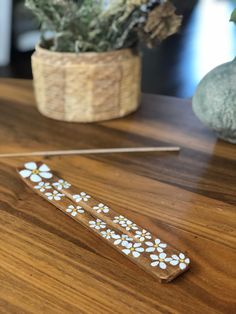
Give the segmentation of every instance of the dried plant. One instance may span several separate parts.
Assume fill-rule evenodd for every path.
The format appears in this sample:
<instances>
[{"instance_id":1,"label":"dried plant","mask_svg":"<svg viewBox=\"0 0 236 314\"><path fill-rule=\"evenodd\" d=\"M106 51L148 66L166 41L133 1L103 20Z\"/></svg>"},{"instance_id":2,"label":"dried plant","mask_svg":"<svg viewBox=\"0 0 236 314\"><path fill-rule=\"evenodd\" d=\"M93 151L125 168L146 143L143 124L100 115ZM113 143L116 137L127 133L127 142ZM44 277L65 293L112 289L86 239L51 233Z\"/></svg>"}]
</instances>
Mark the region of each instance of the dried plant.
<instances>
[{"instance_id":1,"label":"dried plant","mask_svg":"<svg viewBox=\"0 0 236 314\"><path fill-rule=\"evenodd\" d=\"M175 8L170 1L160 0L50 0L26 0L27 7L32 10L37 17L40 23L42 32L41 41L42 46L54 51L69 52L90 52L88 51L101 52L136 46L141 41L145 43L149 47L153 47L157 42L161 41L178 30L181 23L181 16L175 15ZM52 38L49 42L47 38L46 34L49 30Z\"/></svg>"}]
</instances>

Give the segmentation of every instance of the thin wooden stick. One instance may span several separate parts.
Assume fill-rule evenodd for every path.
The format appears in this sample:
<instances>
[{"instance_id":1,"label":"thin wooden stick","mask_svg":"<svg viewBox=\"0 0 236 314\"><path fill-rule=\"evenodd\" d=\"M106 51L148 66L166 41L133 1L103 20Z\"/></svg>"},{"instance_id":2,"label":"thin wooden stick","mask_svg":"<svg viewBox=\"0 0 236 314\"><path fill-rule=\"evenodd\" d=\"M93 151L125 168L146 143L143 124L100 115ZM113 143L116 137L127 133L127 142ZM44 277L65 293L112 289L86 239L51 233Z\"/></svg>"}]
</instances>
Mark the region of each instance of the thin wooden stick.
<instances>
[{"instance_id":1,"label":"thin wooden stick","mask_svg":"<svg viewBox=\"0 0 236 314\"><path fill-rule=\"evenodd\" d=\"M0 158L20 157L37 156L49 156L68 155L73 155L94 154L100 154L121 153L126 153L147 152L175 152L180 151L180 147L137 147L131 148L133 147L129 148L117 148L91 149L69 150L48 151L30 152L16 153L12 153L0 154Z\"/></svg>"}]
</instances>

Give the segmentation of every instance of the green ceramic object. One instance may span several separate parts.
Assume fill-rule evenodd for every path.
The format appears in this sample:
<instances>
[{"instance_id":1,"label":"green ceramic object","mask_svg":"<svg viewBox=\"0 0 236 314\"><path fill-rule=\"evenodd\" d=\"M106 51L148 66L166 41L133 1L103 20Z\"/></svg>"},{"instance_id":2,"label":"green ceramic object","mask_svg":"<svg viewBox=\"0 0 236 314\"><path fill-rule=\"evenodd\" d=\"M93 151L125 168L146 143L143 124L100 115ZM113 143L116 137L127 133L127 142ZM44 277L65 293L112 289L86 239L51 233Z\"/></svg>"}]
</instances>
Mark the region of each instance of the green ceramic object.
<instances>
[{"instance_id":1,"label":"green ceramic object","mask_svg":"<svg viewBox=\"0 0 236 314\"><path fill-rule=\"evenodd\" d=\"M226 63L217 67L208 73L202 80L199 85L193 98L193 110L200 120L207 126L215 131L218 137L230 142L236 143L236 58L231 62Z\"/></svg>"}]
</instances>

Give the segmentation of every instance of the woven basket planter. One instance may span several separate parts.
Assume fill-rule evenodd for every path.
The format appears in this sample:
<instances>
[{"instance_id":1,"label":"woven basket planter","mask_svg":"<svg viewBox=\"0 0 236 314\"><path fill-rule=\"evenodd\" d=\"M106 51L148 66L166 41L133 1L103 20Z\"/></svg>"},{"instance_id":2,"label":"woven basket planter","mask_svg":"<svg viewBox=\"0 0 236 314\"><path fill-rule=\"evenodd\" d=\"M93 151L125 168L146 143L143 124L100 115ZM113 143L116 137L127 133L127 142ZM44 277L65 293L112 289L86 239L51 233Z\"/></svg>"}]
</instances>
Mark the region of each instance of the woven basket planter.
<instances>
[{"instance_id":1,"label":"woven basket planter","mask_svg":"<svg viewBox=\"0 0 236 314\"><path fill-rule=\"evenodd\" d=\"M38 108L41 113L46 116L58 120L80 122L92 122L112 119L124 116L134 111L138 108L140 101L141 59L139 54L134 54L131 49L127 49L104 53L80 53L82 54L53 52L38 46L32 57L32 65L36 98Z\"/></svg>"}]
</instances>

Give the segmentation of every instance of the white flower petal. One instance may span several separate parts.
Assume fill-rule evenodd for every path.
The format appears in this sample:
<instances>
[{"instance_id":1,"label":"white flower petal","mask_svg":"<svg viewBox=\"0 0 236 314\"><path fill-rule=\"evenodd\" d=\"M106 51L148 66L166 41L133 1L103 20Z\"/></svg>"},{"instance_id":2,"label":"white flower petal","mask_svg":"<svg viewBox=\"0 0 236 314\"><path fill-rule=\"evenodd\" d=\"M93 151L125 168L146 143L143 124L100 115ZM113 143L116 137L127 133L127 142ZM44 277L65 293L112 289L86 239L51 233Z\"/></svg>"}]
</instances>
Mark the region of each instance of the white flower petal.
<instances>
[{"instance_id":1,"label":"white flower petal","mask_svg":"<svg viewBox=\"0 0 236 314\"><path fill-rule=\"evenodd\" d=\"M185 261L186 264L189 264L190 263L190 259L188 258L186 258Z\"/></svg>"},{"instance_id":2,"label":"white flower petal","mask_svg":"<svg viewBox=\"0 0 236 314\"><path fill-rule=\"evenodd\" d=\"M123 249L122 252L124 252L127 256L130 252L130 250L129 249Z\"/></svg>"},{"instance_id":3,"label":"white flower petal","mask_svg":"<svg viewBox=\"0 0 236 314\"><path fill-rule=\"evenodd\" d=\"M128 243L126 247L128 248L128 249L132 247L132 243Z\"/></svg>"},{"instance_id":4,"label":"white flower petal","mask_svg":"<svg viewBox=\"0 0 236 314\"><path fill-rule=\"evenodd\" d=\"M52 173L48 172L41 172L39 173L41 177L48 179L52 178L53 174L52 176Z\"/></svg>"},{"instance_id":5,"label":"white flower petal","mask_svg":"<svg viewBox=\"0 0 236 314\"><path fill-rule=\"evenodd\" d=\"M161 240L159 239L155 239L155 244L158 245L160 244Z\"/></svg>"},{"instance_id":6,"label":"white flower petal","mask_svg":"<svg viewBox=\"0 0 236 314\"><path fill-rule=\"evenodd\" d=\"M152 262L151 265L151 266L155 267L158 266L159 262L160 261L154 261L156 262Z\"/></svg>"},{"instance_id":7,"label":"white flower petal","mask_svg":"<svg viewBox=\"0 0 236 314\"><path fill-rule=\"evenodd\" d=\"M72 216L76 216L77 214L77 212L72 212L71 214Z\"/></svg>"},{"instance_id":8,"label":"white flower petal","mask_svg":"<svg viewBox=\"0 0 236 314\"><path fill-rule=\"evenodd\" d=\"M39 171L46 172L50 171L50 169L46 164L43 164L39 167Z\"/></svg>"},{"instance_id":9,"label":"white flower petal","mask_svg":"<svg viewBox=\"0 0 236 314\"><path fill-rule=\"evenodd\" d=\"M176 255L172 255L172 258L176 260L179 260L179 257Z\"/></svg>"},{"instance_id":10,"label":"white flower petal","mask_svg":"<svg viewBox=\"0 0 236 314\"><path fill-rule=\"evenodd\" d=\"M180 253L179 256L179 258L184 260L185 259L185 255L182 253Z\"/></svg>"},{"instance_id":11,"label":"white flower petal","mask_svg":"<svg viewBox=\"0 0 236 314\"><path fill-rule=\"evenodd\" d=\"M25 170L21 170L20 173L20 175L25 178L29 177L31 175L32 171L24 169Z\"/></svg>"},{"instance_id":12,"label":"white flower petal","mask_svg":"<svg viewBox=\"0 0 236 314\"><path fill-rule=\"evenodd\" d=\"M166 264L164 262L160 262L159 265L160 268L162 269L166 269Z\"/></svg>"},{"instance_id":13,"label":"white flower petal","mask_svg":"<svg viewBox=\"0 0 236 314\"><path fill-rule=\"evenodd\" d=\"M27 162L29 163L25 163L24 165L26 169L32 170L36 170L37 168L37 164L34 162Z\"/></svg>"},{"instance_id":14,"label":"white flower petal","mask_svg":"<svg viewBox=\"0 0 236 314\"><path fill-rule=\"evenodd\" d=\"M147 249L146 247L146 252L154 252L155 250L155 248L153 247L148 247Z\"/></svg>"},{"instance_id":15,"label":"white flower petal","mask_svg":"<svg viewBox=\"0 0 236 314\"><path fill-rule=\"evenodd\" d=\"M136 251L140 252L144 252L144 248L136 248Z\"/></svg>"},{"instance_id":16,"label":"white flower petal","mask_svg":"<svg viewBox=\"0 0 236 314\"><path fill-rule=\"evenodd\" d=\"M161 243L160 242L159 247L164 248L168 247L167 246L167 244L163 243Z\"/></svg>"},{"instance_id":17,"label":"white flower petal","mask_svg":"<svg viewBox=\"0 0 236 314\"><path fill-rule=\"evenodd\" d=\"M42 180L40 176L36 174L32 174L30 177L30 180L33 182L40 182Z\"/></svg>"},{"instance_id":18,"label":"white flower petal","mask_svg":"<svg viewBox=\"0 0 236 314\"><path fill-rule=\"evenodd\" d=\"M144 243L148 246L151 246L152 248L153 244L153 243L149 241Z\"/></svg>"},{"instance_id":19,"label":"white flower petal","mask_svg":"<svg viewBox=\"0 0 236 314\"><path fill-rule=\"evenodd\" d=\"M114 245L119 245L121 243L121 239L118 239L114 241Z\"/></svg>"},{"instance_id":20,"label":"white flower petal","mask_svg":"<svg viewBox=\"0 0 236 314\"><path fill-rule=\"evenodd\" d=\"M113 234L113 238L116 239L120 239L120 236L117 234Z\"/></svg>"},{"instance_id":21,"label":"white flower petal","mask_svg":"<svg viewBox=\"0 0 236 314\"><path fill-rule=\"evenodd\" d=\"M179 264L179 261L177 260L171 260L170 263L171 265L175 266Z\"/></svg>"},{"instance_id":22,"label":"white flower petal","mask_svg":"<svg viewBox=\"0 0 236 314\"><path fill-rule=\"evenodd\" d=\"M164 253L160 253L159 256L161 259L165 259L166 258L166 254Z\"/></svg>"},{"instance_id":23,"label":"white flower petal","mask_svg":"<svg viewBox=\"0 0 236 314\"><path fill-rule=\"evenodd\" d=\"M136 251L134 251L133 250L132 255L136 258L140 256L140 253Z\"/></svg>"},{"instance_id":24,"label":"white flower petal","mask_svg":"<svg viewBox=\"0 0 236 314\"><path fill-rule=\"evenodd\" d=\"M160 253L164 252L162 251L164 250L160 247L157 247L156 250Z\"/></svg>"},{"instance_id":25,"label":"white flower petal","mask_svg":"<svg viewBox=\"0 0 236 314\"><path fill-rule=\"evenodd\" d=\"M184 263L180 263L179 266L180 269L183 270L186 268L186 264Z\"/></svg>"},{"instance_id":26,"label":"white flower petal","mask_svg":"<svg viewBox=\"0 0 236 314\"><path fill-rule=\"evenodd\" d=\"M129 242L125 240L123 240L121 244L122 246L127 247L127 246Z\"/></svg>"},{"instance_id":27,"label":"white flower petal","mask_svg":"<svg viewBox=\"0 0 236 314\"><path fill-rule=\"evenodd\" d=\"M158 260L158 256L154 254L151 254L150 257L152 260Z\"/></svg>"}]
</instances>

